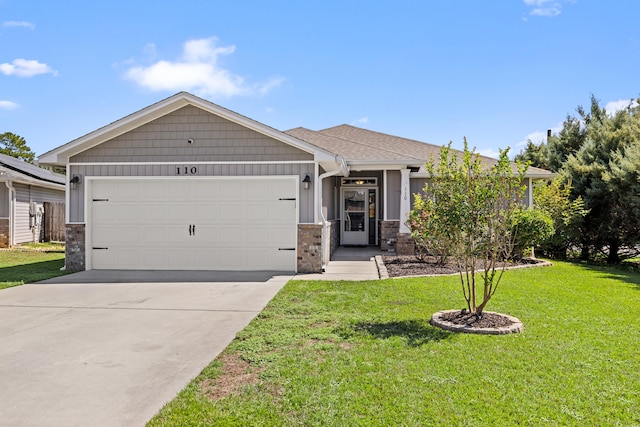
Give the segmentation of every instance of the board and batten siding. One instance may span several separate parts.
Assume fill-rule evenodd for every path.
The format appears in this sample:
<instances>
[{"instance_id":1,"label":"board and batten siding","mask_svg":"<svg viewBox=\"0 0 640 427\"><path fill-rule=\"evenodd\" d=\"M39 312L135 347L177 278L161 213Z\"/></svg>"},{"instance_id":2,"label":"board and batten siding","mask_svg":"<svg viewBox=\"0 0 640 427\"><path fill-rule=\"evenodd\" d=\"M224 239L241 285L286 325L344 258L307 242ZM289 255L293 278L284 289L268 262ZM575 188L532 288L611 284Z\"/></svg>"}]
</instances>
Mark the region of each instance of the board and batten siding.
<instances>
[{"instance_id":1,"label":"board and batten siding","mask_svg":"<svg viewBox=\"0 0 640 427\"><path fill-rule=\"evenodd\" d=\"M30 202L36 203L36 212L43 213L43 204L45 201L60 202L65 202L64 190L57 190L25 184L15 183L14 188L16 192L16 198L14 224L13 226L14 234L13 242L17 244L20 243L31 242L34 238L34 234L31 227L32 223L30 219ZM35 229L35 239L39 242L41 222ZM41 214L36 218L42 219Z\"/></svg>"},{"instance_id":2,"label":"board and batten siding","mask_svg":"<svg viewBox=\"0 0 640 427\"><path fill-rule=\"evenodd\" d=\"M387 173L387 220L399 220L400 218L401 188L401 174L399 170L389 170Z\"/></svg>"},{"instance_id":3,"label":"board and batten siding","mask_svg":"<svg viewBox=\"0 0 640 427\"><path fill-rule=\"evenodd\" d=\"M301 182L306 174L313 176L315 167L315 163L310 162L306 163L292 163L220 164L188 164L137 164L129 165L125 164L93 165L70 165L70 171L69 176L78 175L83 177L76 190L69 190L69 222L85 222L84 205L85 184L87 177L172 177L179 179L210 177L241 176L266 176L297 175L299 179L299 222L304 223L314 223L314 211L313 207L314 197L313 182L308 190L305 190ZM193 167L196 173L191 173Z\"/></svg>"},{"instance_id":4,"label":"board and batten siding","mask_svg":"<svg viewBox=\"0 0 640 427\"><path fill-rule=\"evenodd\" d=\"M0 218L8 218L10 214L10 206L9 191L6 186L5 182L0 182Z\"/></svg>"},{"instance_id":5,"label":"board and batten siding","mask_svg":"<svg viewBox=\"0 0 640 427\"><path fill-rule=\"evenodd\" d=\"M74 156L70 159L70 163L139 162L180 162L209 161L214 162L233 161L237 162L248 161L313 161L313 154L304 151L193 106L186 106Z\"/></svg>"}]
</instances>

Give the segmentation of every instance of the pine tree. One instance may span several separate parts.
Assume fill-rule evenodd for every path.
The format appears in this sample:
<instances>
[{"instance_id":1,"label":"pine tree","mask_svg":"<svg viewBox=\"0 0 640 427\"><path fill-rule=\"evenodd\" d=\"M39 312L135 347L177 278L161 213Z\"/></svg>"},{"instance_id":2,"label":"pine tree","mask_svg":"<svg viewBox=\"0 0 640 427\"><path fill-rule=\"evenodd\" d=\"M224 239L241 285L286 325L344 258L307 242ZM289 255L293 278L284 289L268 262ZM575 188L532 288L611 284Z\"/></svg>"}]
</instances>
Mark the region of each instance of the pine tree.
<instances>
[{"instance_id":1,"label":"pine tree","mask_svg":"<svg viewBox=\"0 0 640 427\"><path fill-rule=\"evenodd\" d=\"M0 135L0 153L14 157L25 161L29 163L34 163L35 159L35 153L28 147L24 138L10 132L6 132Z\"/></svg>"}]
</instances>

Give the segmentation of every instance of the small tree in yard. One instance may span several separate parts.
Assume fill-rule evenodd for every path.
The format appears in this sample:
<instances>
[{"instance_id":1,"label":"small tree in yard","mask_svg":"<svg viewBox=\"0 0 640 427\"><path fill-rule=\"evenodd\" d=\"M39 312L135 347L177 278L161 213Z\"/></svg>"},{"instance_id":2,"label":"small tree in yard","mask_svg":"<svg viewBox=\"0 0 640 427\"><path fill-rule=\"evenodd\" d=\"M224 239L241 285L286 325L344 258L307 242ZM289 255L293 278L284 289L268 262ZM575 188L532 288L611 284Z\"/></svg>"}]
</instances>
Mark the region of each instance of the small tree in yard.
<instances>
[{"instance_id":1,"label":"small tree in yard","mask_svg":"<svg viewBox=\"0 0 640 427\"><path fill-rule=\"evenodd\" d=\"M425 165L431 177L421 194L415 194L415 207L410 214L408 223L414 236L431 246L437 255L451 257L457 265L463 293L469 311L479 316L496 291L505 269L498 266L500 262L511 257L514 247L512 220L515 211L520 207L525 188L522 183L527 166L520 163L512 164L507 157L508 150L501 150L499 160L492 166L483 166L479 155L469 149L465 138L461 160L451 148L451 144L442 148L437 165L433 160Z\"/></svg>"}]
</instances>

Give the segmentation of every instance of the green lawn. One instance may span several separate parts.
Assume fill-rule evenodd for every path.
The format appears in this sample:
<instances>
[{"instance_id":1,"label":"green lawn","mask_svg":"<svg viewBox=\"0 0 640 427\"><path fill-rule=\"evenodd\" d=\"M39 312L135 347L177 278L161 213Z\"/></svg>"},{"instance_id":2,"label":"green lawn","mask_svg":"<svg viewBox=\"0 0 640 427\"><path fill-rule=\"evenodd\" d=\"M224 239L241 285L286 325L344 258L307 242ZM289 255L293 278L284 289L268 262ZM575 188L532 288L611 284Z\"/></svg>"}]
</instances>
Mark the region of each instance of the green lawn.
<instances>
[{"instance_id":1,"label":"green lawn","mask_svg":"<svg viewBox=\"0 0 640 427\"><path fill-rule=\"evenodd\" d=\"M619 270L558 263L554 266L508 272L488 310L512 314L525 322L523 334L500 336L454 334L431 327L427 321L435 310L463 307L457 277L356 282L291 281L264 310L209 367L158 414L148 425L278 426L283 425L314 426L471 426L564 426L569 425L640 426L640 274Z\"/></svg>"},{"instance_id":2,"label":"green lawn","mask_svg":"<svg viewBox=\"0 0 640 427\"><path fill-rule=\"evenodd\" d=\"M0 251L0 289L38 281L66 274L68 273L60 270L64 265L64 253L55 252L19 251Z\"/></svg>"}]
</instances>

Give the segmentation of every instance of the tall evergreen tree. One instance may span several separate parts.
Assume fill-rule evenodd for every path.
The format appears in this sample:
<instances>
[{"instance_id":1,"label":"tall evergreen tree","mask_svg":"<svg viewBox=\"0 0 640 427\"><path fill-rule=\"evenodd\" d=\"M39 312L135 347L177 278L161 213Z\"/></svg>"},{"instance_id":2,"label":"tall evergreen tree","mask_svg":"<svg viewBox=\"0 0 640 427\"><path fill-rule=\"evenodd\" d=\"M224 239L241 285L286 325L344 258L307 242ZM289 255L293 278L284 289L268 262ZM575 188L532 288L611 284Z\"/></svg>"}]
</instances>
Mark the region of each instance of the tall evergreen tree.
<instances>
[{"instance_id":1,"label":"tall evergreen tree","mask_svg":"<svg viewBox=\"0 0 640 427\"><path fill-rule=\"evenodd\" d=\"M15 157L30 163L34 163L35 159L35 153L28 147L24 138L10 132L6 132L0 135L0 153L14 157Z\"/></svg>"},{"instance_id":2,"label":"tall evergreen tree","mask_svg":"<svg viewBox=\"0 0 640 427\"><path fill-rule=\"evenodd\" d=\"M598 101L592 96L590 113L580 112L586 127L583 143L577 152L569 154L561 170L563 177L572 183L574 197L581 196L584 200L584 207L589 210L582 223L581 227L583 258L592 256L591 250L606 252L608 262L615 263L620 261L623 248L627 255L631 255L640 240L640 152L640 107L630 107L611 115L598 105Z\"/></svg>"}]
</instances>

